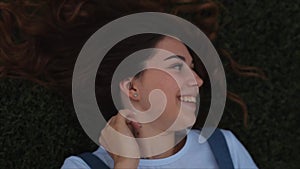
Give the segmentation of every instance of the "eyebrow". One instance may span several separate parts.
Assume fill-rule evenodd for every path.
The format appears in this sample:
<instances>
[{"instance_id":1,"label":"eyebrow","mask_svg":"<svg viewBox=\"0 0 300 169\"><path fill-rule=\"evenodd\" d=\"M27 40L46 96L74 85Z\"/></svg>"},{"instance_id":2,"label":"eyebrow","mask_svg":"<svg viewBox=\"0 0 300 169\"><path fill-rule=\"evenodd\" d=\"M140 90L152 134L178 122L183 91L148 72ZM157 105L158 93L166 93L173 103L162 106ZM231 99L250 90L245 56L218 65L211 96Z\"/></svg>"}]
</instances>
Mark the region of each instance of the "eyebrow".
<instances>
[{"instance_id":1,"label":"eyebrow","mask_svg":"<svg viewBox=\"0 0 300 169\"><path fill-rule=\"evenodd\" d=\"M171 56L170 56L164 59L164 61L171 59L175 59L173 58L178 59L179 59L185 62L186 61L184 57L179 55L173 55Z\"/></svg>"}]
</instances>

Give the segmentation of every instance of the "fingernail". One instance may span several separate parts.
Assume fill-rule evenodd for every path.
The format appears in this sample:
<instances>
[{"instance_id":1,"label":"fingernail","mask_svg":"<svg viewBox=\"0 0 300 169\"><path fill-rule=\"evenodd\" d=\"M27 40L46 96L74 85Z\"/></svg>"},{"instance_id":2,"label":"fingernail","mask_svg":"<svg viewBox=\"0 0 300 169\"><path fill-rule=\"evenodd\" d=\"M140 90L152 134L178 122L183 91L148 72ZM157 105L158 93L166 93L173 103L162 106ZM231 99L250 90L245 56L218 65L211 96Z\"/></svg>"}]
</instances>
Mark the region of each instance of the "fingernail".
<instances>
[{"instance_id":1,"label":"fingernail","mask_svg":"<svg viewBox=\"0 0 300 169\"><path fill-rule=\"evenodd\" d=\"M141 128L143 126L138 122L132 122L134 123L134 127L137 128Z\"/></svg>"}]
</instances>

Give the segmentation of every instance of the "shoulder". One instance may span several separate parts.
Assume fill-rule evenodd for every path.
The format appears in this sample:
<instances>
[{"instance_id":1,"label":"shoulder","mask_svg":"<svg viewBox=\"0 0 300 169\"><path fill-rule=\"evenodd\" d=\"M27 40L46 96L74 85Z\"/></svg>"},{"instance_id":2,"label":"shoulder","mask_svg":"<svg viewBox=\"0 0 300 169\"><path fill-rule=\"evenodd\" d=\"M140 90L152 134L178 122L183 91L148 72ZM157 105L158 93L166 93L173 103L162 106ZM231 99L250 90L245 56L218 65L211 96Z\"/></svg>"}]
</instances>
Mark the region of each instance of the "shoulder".
<instances>
[{"instance_id":1,"label":"shoulder","mask_svg":"<svg viewBox=\"0 0 300 169\"><path fill-rule=\"evenodd\" d=\"M71 169L69 168L76 169L90 169L90 168L86 162L81 158L77 156L71 156L67 158L66 158L61 168L62 169ZM97 156L100 159L107 165L111 167L112 165L113 167L113 161L107 152L100 146L97 150L92 153Z\"/></svg>"},{"instance_id":2,"label":"shoulder","mask_svg":"<svg viewBox=\"0 0 300 169\"><path fill-rule=\"evenodd\" d=\"M242 144L230 130L228 130L220 129L220 130L224 136L227 144L230 151L231 155L233 155L237 153L241 153L247 150L245 148Z\"/></svg>"},{"instance_id":3,"label":"shoulder","mask_svg":"<svg viewBox=\"0 0 300 169\"><path fill-rule=\"evenodd\" d=\"M232 132L228 130L220 129L224 136L228 146L232 160L234 164L235 168L257 168L257 167L249 153L244 146L236 137Z\"/></svg>"},{"instance_id":4,"label":"shoulder","mask_svg":"<svg viewBox=\"0 0 300 169\"><path fill-rule=\"evenodd\" d=\"M216 128L221 131L221 132L224 136L226 140L227 144L230 143L238 141L234 134L229 130L222 129ZM201 139L201 140L203 139L207 140L202 136L200 135L201 133L201 128L200 130L198 129L193 129L187 134L191 137L195 138L199 138L198 140L200 139L199 137L201 137Z\"/></svg>"},{"instance_id":5,"label":"shoulder","mask_svg":"<svg viewBox=\"0 0 300 169\"><path fill-rule=\"evenodd\" d=\"M257 167L252 158L246 149L233 133L229 130L221 129L219 129L222 133L224 137L229 150L230 155L232 159L233 164L235 168L257 168ZM199 130L190 130L192 131L188 134L192 137L194 143L198 145L200 144L199 139L200 137L205 138L200 135L201 131ZM207 148L210 149L207 142L203 142L205 143L201 145L206 145Z\"/></svg>"},{"instance_id":6,"label":"shoulder","mask_svg":"<svg viewBox=\"0 0 300 169\"><path fill-rule=\"evenodd\" d=\"M90 168L80 157L76 156L71 156L67 158L66 158L61 168L62 169L72 169L70 168L75 169L90 169Z\"/></svg>"}]
</instances>

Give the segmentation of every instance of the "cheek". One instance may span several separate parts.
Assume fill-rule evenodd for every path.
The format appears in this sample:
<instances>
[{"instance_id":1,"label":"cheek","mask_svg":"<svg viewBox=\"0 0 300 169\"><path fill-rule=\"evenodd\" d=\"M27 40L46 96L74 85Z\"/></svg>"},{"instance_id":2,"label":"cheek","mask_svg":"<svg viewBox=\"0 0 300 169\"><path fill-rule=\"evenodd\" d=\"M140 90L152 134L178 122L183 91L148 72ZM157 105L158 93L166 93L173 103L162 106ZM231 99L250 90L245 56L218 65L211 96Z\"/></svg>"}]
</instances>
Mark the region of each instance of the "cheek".
<instances>
[{"instance_id":1,"label":"cheek","mask_svg":"<svg viewBox=\"0 0 300 169\"><path fill-rule=\"evenodd\" d=\"M165 131L169 129L174 123L177 117L178 116L174 113L176 112L172 112L175 114L170 114L169 112L169 114L166 112L164 112L159 118L155 120L153 124L158 128L161 130Z\"/></svg>"},{"instance_id":2,"label":"cheek","mask_svg":"<svg viewBox=\"0 0 300 169\"><path fill-rule=\"evenodd\" d=\"M173 96L176 96L177 92L179 92L179 88L176 82L171 76L162 74L157 74L157 75L151 78L149 76L149 79L142 88L142 90L141 92L145 95L150 94L152 90L157 89L163 90L162 91L167 97L167 98L172 96L174 98Z\"/></svg>"},{"instance_id":3,"label":"cheek","mask_svg":"<svg viewBox=\"0 0 300 169\"><path fill-rule=\"evenodd\" d=\"M176 94L174 95L179 94L176 92L179 92L179 86L177 86L181 84L177 84L176 80L170 76L164 76L164 78L161 78L160 83L159 81L158 88L159 88L165 92L167 94Z\"/></svg>"}]
</instances>

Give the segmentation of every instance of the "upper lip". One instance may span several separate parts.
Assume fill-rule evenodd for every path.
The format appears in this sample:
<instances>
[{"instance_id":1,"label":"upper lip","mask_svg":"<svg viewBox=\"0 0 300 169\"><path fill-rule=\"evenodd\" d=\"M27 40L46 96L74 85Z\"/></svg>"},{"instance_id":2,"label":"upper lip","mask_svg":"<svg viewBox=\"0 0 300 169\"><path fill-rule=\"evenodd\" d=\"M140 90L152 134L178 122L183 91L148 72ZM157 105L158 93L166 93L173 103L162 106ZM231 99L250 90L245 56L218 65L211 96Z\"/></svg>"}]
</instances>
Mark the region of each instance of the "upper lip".
<instances>
[{"instance_id":1,"label":"upper lip","mask_svg":"<svg viewBox=\"0 0 300 169\"><path fill-rule=\"evenodd\" d=\"M187 92L183 92L179 93L178 97L183 96L191 96L196 97L200 94L199 93L198 91L191 91Z\"/></svg>"},{"instance_id":2,"label":"upper lip","mask_svg":"<svg viewBox=\"0 0 300 169\"><path fill-rule=\"evenodd\" d=\"M198 97L199 95L199 88L187 88L185 89L181 88L177 96L178 97L187 96Z\"/></svg>"},{"instance_id":3,"label":"upper lip","mask_svg":"<svg viewBox=\"0 0 300 169\"><path fill-rule=\"evenodd\" d=\"M184 93L186 94L178 95L178 97L188 96L197 97L198 95L197 93L195 96L195 93L190 94L188 93Z\"/></svg>"},{"instance_id":4,"label":"upper lip","mask_svg":"<svg viewBox=\"0 0 300 169\"><path fill-rule=\"evenodd\" d=\"M180 96L190 96L197 97L198 95L197 93L196 96L194 92L193 94L187 94L177 95Z\"/></svg>"}]
</instances>

